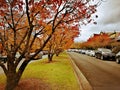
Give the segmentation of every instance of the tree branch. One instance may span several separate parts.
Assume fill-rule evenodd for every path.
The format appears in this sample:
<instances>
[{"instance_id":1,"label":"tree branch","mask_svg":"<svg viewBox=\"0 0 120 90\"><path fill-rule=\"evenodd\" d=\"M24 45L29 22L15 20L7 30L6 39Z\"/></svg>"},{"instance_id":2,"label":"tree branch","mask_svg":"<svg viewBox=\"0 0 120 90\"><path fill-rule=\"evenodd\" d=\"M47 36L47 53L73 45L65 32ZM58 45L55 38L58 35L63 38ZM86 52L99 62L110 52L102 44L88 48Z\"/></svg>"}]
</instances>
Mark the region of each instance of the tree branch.
<instances>
[{"instance_id":1,"label":"tree branch","mask_svg":"<svg viewBox=\"0 0 120 90\"><path fill-rule=\"evenodd\" d=\"M16 27L24 15L24 10L23 13L19 19L17 21L15 25L15 27Z\"/></svg>"},{"instance_id":2,"label":"tree branch","mask_svg":"<svg viewBox=\"0 0 120 90\"><path fill-rule=\"evenodd\" d=\"M0 61L0 66L1 66L6 76L7 76L7 69L3 63L1 62Z\"/></svg>"}]
</instances>

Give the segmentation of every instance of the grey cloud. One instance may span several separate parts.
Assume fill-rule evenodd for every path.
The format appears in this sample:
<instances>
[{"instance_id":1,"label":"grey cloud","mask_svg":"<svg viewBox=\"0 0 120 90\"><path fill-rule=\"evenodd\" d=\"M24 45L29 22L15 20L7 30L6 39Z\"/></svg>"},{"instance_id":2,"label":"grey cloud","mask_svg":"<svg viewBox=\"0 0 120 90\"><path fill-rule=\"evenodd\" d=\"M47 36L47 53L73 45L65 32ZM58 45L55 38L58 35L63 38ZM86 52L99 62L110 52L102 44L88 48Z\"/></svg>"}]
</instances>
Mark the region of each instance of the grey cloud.
<instances>
[{"instance_id":1,"label":"grey cloud","mask_svg":"<svg viewBox=\"0 0 120 90\"><path fill-rule=\"evenodd\" d=\"M120 32L120 0L106 0L106 2L103 2L98 8L98 12L95 14L98 14L99 18L94 21L97 21L98 24L96 25L90 24L86 26L82 26L81 28L83 30L79 33L81 33L81 36L75 39L75 41L86 41L89 37L95 33L100 33L101 31L106 32L112 32L117 31L115 32Z\"/></svg>"},{"instance_id":2,"label":"grey cloud","mask_svg":"<svg viewBox=\"0 0 120 90\"><path fill-rule=\"evenodd\" d=\"M100 7L98 11L98 12L102 10L103 10L102 14L103 13L102 17L100 17L100 21L97 21L103 24L108 24L120 22L120 0L106 0L106 2L103 2Z\"/></svg>"},{"instance_id":3,"label":"grey cloud","mask_svg":"<svg viewBox=\"0 0 120 90\"><path fill-rule=\"evenodd\" d=\"M116 23L120 22L120 8L118 9L114 10L116 11L111 11L105 14L102 20L101 19L101 23L105 24L109 24Z\"/></svg>"}]
</instances>

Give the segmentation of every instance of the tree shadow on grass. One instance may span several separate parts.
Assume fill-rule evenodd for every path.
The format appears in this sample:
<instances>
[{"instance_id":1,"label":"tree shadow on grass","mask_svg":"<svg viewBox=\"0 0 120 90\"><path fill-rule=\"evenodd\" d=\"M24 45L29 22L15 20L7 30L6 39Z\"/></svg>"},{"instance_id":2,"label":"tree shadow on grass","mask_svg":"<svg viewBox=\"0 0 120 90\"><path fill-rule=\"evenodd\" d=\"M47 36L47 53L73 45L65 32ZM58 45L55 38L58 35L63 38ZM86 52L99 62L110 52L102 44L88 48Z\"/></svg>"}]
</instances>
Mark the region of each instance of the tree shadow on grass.
<instances>
[{"instance_id":1,"label":"tree shadow on grass","mask_svg":"<svg viewBox=\"0 0 120 90\"><path fill-rule=\"evenodd\" d=\"M41 81L38 79L23 79L23 81L22 79L18 85L15 90L51 90L49 84L45 83L46 82ZM5 90L5 85L1 84L0 85L0 90Z\"/></svg>"}]
</instances>

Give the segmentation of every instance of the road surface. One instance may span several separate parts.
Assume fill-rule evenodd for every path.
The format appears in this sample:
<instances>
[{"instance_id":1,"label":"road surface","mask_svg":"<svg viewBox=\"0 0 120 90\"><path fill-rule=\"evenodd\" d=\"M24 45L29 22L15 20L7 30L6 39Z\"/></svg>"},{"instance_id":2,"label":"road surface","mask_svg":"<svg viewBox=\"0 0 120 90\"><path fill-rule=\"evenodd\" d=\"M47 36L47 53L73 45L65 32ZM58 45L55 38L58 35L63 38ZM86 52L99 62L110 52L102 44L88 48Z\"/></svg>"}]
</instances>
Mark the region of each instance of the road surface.
<instances>
[{"instance_id":1,"label":"road surface","mask_svg":"<svg viewBox=\"0 0 120 90\"><path fill-rule=\"evenodd\" d=\"M72 52L69 52L70 57L71 57L80 70L87 79L93 88L93 90L120 90L120 64L118 64L114 61L107 61L107 60L105 61L94 58L96 57L92 57L85 55L81 54Z\"/></svg>"}]
</instances>

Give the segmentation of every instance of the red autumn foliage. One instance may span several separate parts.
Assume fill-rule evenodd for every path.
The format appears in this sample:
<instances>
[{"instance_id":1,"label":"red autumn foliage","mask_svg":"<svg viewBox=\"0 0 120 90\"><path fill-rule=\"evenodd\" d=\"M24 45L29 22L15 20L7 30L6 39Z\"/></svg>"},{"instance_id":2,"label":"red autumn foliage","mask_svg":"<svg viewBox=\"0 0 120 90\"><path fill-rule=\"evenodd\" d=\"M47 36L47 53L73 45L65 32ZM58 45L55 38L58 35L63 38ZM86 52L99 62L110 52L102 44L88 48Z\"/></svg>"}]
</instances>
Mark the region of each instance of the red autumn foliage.
<instances>
[{"instance_id":1,"label":"red autumn foliage","mask_svg":"<svg viewBox=\"0 0 120 90\"><path fill-rule=\"evenodd\" d=\"M95 35L91 37L87 40L88 41L84 43L85 48L86 47L95 49L101 47L108 47L110 44L111 40L108 34L104 33L99 33L101 34L93 34Z\"/></svg>"},{"instance_id":2,"label":"red autumn foliage","mask_svg":"<svg viewBox=\"0 0 120 90\"><path fill-rule=\"evenodd\" d=\"M58 27L63 27L61 28L68 26L68 27L72 26L72 29L76 35L77 33L80 22L83 23L87 21L91 20L91 15L95 13L96 11L96 5L91 5L90 3L94 1L92 0L43 0L0 0L0 42L2 45L3 51L7 56L7 63L5 64L0 62L0 66L1 66L5 74L7 79L6 82L6 90L13 90L17 85L25 69L28 64L46 45ZM18 52L20 52L20 56L17 58L15 58ZM30 56L31 51L33 51L34 55ZM20 65L18 69L17 67L22 60L23 61ZM70 28L70 32L72 32L71 30ZM75 36L71 37L74 38L74 37ZM24 61L23 60L25 57Z\"/></svg>"}]
</instances>

